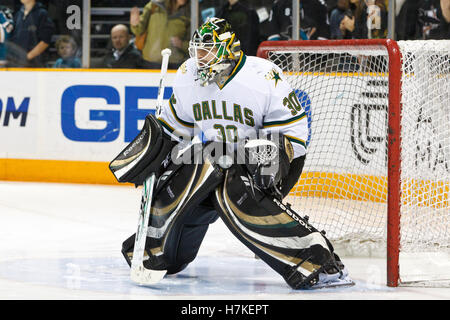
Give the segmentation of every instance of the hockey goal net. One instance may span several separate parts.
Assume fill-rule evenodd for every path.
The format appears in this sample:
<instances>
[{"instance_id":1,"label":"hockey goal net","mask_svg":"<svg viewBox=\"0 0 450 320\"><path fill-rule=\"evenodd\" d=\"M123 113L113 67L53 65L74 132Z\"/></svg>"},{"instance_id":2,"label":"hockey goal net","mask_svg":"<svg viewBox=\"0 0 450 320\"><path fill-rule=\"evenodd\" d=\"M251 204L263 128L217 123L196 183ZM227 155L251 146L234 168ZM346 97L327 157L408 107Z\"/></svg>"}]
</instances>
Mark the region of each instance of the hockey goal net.
<instances>
[{"instance_id":1,"label":"hockey goal net","mask_svg":"<svg viewBox=\"0 0 450 320\"><path fill-rule=\"evenodd\" d=\"M316 227L324 229L340 254L376 256L382 254L387 256L387 282L389 286L405 285L450 286L450 212L449 208L450 158L450 41L397 41L383 40L266 41L259 47L258 56L270 60L280 67L296 92L307 115L310 128L307 159L302 175L287 199L299 213L307 215Z\"/></svg>"}]
</instances>

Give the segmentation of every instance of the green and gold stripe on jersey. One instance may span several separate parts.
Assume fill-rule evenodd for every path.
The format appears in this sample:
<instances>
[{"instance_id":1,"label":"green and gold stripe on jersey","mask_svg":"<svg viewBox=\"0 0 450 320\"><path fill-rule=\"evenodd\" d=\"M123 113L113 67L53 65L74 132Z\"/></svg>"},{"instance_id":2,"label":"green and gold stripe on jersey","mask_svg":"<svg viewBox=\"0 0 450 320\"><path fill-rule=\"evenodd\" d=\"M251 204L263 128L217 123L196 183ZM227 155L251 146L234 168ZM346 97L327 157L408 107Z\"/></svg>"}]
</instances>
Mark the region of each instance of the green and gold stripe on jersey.
<instances>
[{"instance_id":1,"label":"green and gold stripe on jersey","mask_svg":"<svg viewBox=\"0 0 450 320\"><path fill-rule=\"evenodd\" d=\"M189 128L194 128L194 123L191 123L183 120L177 115L176 110L174 106L175 103L176 105L176 102L174 94L173 93L171 97L169 100L169 106L172 113L176 121L180 123L182 125Z\"/></svg>"},{"instance_id":2,"label":"green and gold stripe on jersey","mask_svg":"<svg viewBox=\"0 0 450 320\"><path fill-rule=\"evenodd\" d=\"M172 133L176 130L168 124L163 118L160 117L156 119L159 121L159 122L163 127L165 129L171 133Z\"/></svg>"},{"instance_id":3,"label":"green and gold stripe on jersey","mask_svg":"<svg viewBox=\"0 0 450 320\"><path fill-rule=\"evenodd\" d=\"M174 128L168 124L168 122L161 117L157 117L158 122L162 125L164 132L176 141L184 140L188 140L192 139L192 136L186 133Z\"/></svg>"},{"instance_id":4,"label":"green and gold stripe on jersey","mask_svg":"<svg viewBox=\"0 0 450 320\"><path fill-rule=\"evenodd\" d=\"M304 112L299 115L295 117L284 120L273 121L267 122L263 122L263 128L268 128L272 127L289 125L302 120L302 119L306 118L306 113Z\"/></svg>"},{"instance_id":5,"label":"green and gold stripe on jersey","mask_svg":"<svg viewBox=\"0 0 450 320\"><path fill-rule=\"evenodd\" d=\"M306 147L306 141L302 139L292 136L285 134L283 135L292 143L300 144L302 146L306 149L307 145Z\"/></svg>"}]
</instances>

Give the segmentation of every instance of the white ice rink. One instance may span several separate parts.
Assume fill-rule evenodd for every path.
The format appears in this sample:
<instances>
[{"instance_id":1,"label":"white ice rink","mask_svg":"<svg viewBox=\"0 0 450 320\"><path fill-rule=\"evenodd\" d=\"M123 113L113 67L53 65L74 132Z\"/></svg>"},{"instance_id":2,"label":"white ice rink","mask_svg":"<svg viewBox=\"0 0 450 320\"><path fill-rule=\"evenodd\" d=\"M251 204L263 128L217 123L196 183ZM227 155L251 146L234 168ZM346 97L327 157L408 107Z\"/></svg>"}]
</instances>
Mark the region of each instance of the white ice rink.
<instances>
[{"instance_id":1,"label":"white ice rink","mask_svg":"<svg viewBox=\"0 0 450 320\"><path fill-rule=\"evenodd\" d=\"M104 299L231 299L235 300L260 299L264 300L317 299L421 299L450 300L450 288L390 288L384 285L386 280L385 261L380 259L343 258L356 285L348 288L297 291L290 289L283 279L260 260L255 259L250 251L235 239L220 220L211 226L196 260L181 273L167 277L153 287L140 287L130 281L129 268L120 252L122 241L135 232L140 202L140 190L129 187L11 182L0 182L0 300L21 299Z\"/></svg>"}]
</instances>

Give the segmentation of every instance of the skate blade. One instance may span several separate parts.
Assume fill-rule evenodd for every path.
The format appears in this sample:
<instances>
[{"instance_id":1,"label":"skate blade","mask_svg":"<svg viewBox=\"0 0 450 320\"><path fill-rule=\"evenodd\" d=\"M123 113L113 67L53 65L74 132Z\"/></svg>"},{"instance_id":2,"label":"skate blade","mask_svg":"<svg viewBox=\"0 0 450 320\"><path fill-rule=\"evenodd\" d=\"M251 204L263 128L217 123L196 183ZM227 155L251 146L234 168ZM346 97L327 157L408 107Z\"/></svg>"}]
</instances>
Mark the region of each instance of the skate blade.
<instances>
[{"instance_id":1,"label":"skate blade","mask_svg":"<svg viewBox=\"0 0 450 320\"><path fill-rule=\"evenodd\" d=\"M344 279L338 279L335 281L330 282L318 283L312 286L310 289L316 289L331 288L346 287L350 287L355 285L355 283L352 279L348 278Z\"/></svg>"}]
</instances>

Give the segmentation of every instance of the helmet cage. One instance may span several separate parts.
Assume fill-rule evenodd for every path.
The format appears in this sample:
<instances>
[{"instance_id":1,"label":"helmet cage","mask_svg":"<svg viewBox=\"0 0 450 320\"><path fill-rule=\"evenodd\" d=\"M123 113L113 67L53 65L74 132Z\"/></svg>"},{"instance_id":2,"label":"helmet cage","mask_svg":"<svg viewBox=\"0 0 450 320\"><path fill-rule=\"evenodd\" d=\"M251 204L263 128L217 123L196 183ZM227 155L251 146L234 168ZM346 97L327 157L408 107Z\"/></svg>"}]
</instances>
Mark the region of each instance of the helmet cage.
<instances>
[{"instance_id":1,"label":"helmet cage","mask_svg":"<svg viewBox=\"0 0 450 320\"><path fill-rule=\"evenodd\" d=\"M219 42L201 43L190 41L189 49L189 53L190 57L194 58L198 69L202 70L205 69L210 68L222 62L226 56L225 52L226 50L227 42Z\"/></svg>"}]
</instances>

